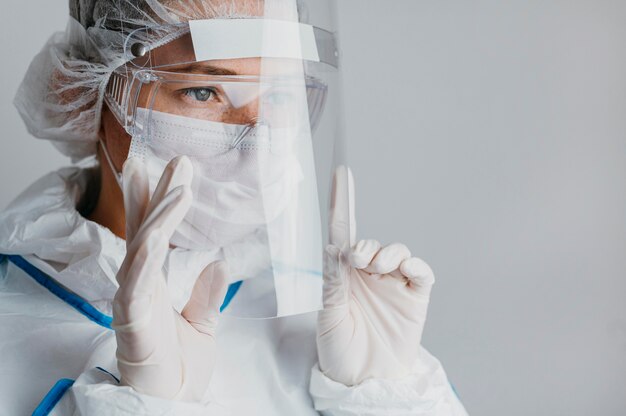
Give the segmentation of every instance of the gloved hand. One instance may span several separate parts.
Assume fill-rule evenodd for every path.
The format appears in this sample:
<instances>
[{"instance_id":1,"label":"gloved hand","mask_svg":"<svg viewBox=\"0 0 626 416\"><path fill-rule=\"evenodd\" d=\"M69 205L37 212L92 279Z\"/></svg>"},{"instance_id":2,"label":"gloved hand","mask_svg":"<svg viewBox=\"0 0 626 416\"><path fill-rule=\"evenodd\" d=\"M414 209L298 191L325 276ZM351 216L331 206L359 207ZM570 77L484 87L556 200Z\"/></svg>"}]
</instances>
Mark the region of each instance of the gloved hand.
<instances>
[{"instance_id":1,"label":"gloved hand","mask_svg":"<svg viewBox=\"0 0 626 416\"><path fill-rule=\"evenodd\" d=\"M384 247L376 240L363 240L354 245L355 233L353 179L350 170L341 166L335 173L331 203L330 224L330 245L326 248L324 262L324 309L318 315L318 333L317 340L320 370L328 377L347 386L359 384L369 378L395 379L410 374L419 354L421 338L426 318L431 288L434 282L433 272L425 262L412 256L408 248L401 244L392 244Z\"/></svg>"},{"instance_id":2,"label":"gloved hand","mask_svg":"<svg viewBox=\"0 0 626 416\"><path fill-rule=\"evenodd\" d=\"M126 212L126 231L127 255L117 275L119 286L113 302L113 328L116 334L118 367L121 374L121 384L130 386L140 393L163 398L187 401L200 401L207 389L214 366L216 349L215 333L220 306L226 294L228 269L225 262L213 262L201 273L195 284L190 300L180 315L173 307L168 295L165 277L162 270L168 251L171 236L188 211L192 198L190 186L193 174L193 166L187 157L179 157L169 163L150 201L149 188L147 172L142 162L132 159L126 162L123 171L124 200Z\"/></svg>"}]
</instances>

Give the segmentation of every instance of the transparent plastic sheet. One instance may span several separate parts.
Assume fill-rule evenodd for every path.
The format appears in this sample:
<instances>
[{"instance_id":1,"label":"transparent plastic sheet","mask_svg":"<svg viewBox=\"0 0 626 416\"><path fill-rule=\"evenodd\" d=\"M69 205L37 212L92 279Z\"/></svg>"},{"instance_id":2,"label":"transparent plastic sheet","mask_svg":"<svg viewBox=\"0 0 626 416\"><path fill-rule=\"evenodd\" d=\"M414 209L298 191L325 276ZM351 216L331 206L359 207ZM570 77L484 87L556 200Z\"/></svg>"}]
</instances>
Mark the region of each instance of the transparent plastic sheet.
<instances>
[{"instance_id":1,"label":"transparent plastic sheet","mask_svg":"<svg viewBox=\"0 0 626 416\"><path fill-rule=\"evenodd\" d=\"M171 240L172 246L205 254L207 264L219 257L228 261L232 272L231 282L242 282L236 295L224 313L243 318L269 318L310 312L322 308L322 253L328 241L328 204L334 163L342 158L333 153L342 146L338 120L340 106L337 44L331 29L284 19L287 15L297 19L296 2L279 1L282 8L291 3L293 10L283 15L277 29L274 9L271 18L237 19L231 31L227 20L221 20L217 25L240 42L253 35L249 46L238 51L202 51L202 44L215 29L214 22L200 22L206 31L194 38L191 28L195 23L178 24L173 28L151 27L134 30L124 45L136 58L114 72L107 89L106 102L132 137L130 157L139 157L147 164L153 190L166 164L176 156L187 155L194 165L193 206ZM306 2L298 2L299 11L306 10L308 20L314 8L327 26L332 20L332 1L314 1L311 7L302 7ZM142 49L143 45L160 44L149 37L168 32L169 40L150 50ZM302 39L281 45L280 35L305 32ZM199 53L211 59L198 62Z\"/></svg>"}]
</instances>

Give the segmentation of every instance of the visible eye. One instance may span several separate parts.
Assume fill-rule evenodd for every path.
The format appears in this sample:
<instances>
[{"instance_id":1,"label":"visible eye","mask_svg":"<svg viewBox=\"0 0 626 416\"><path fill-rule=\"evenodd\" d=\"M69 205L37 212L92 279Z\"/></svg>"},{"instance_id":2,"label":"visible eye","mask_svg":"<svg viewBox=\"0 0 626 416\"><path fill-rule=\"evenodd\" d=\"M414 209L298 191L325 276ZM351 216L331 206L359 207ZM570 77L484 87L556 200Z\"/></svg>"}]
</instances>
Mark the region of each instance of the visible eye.
<instances>
[{"instance_id":1,"label":"visible eye","mask_svg":"<svg viewBox=\"0 0 626 416\"><path fill-rule=\"evenodd\" d=\"M217 93L214 88L204 87L202 88L191 88L183 90L185 96L189 97L195 100L202 102L206 102L212 99L216 99Z\"/></svg>"}]
</instances>

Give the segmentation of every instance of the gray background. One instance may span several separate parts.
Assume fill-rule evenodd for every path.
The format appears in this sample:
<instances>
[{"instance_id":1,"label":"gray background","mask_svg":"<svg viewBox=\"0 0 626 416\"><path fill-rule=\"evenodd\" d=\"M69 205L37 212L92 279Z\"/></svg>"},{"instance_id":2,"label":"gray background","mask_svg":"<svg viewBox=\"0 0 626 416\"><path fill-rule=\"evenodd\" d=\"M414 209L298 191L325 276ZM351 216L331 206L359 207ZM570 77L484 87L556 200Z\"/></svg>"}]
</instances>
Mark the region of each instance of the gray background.
<instances>
[{"instance_id":1,"label":"gray background","mask_svg":"<svg viewBox=\"0 0 626 416\"><path fill-rule=\"evenodd\" d=\"M403 241L432 265L438 279L423 343L442 361L471 415L626 415L626 50L626 3L622 0L513 1L461 0L341 0L340 15L344 52L346 118L350 139L350 154L357 182L357 211L360 237L375 237L385 242ZM4 206L37 176L68 162L48 144L29 138L10 101L31 58L53 30L65 27L67 2L36 1L3 3L1 86L0 115L3 130L0 206Z\"/></svg>"}]
</instances>

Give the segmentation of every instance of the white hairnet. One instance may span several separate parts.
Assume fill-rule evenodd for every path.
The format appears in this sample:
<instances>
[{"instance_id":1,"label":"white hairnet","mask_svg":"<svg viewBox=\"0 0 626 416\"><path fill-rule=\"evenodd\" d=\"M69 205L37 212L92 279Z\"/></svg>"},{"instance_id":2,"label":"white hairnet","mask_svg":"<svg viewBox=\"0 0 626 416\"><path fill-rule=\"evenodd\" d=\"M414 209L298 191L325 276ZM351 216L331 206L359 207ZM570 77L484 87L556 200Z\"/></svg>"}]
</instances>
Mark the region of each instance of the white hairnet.
<instances>
[{"instance_id":1,"label":"white hairnet","mask_svg":"<svg viewBox=\"0 0 626 416\"><path fill-rule=\"evenodd\" d=\"M50 140L64 154L77 161L96 154L104 92L111 73L128 61L124 52L124 42L130 31L139 27L179 23L194 19L209 18L233 18L267 16L268 5L293 5L296 0L70 0L70 20L65 31L53 35L39 54L34 58L16 95L14 102L30 133L38 138ZM161 32L155 39L145 39L145 44L152 48L157 47L175 38L178 34Z\"/></svg>"}]
</instances>

